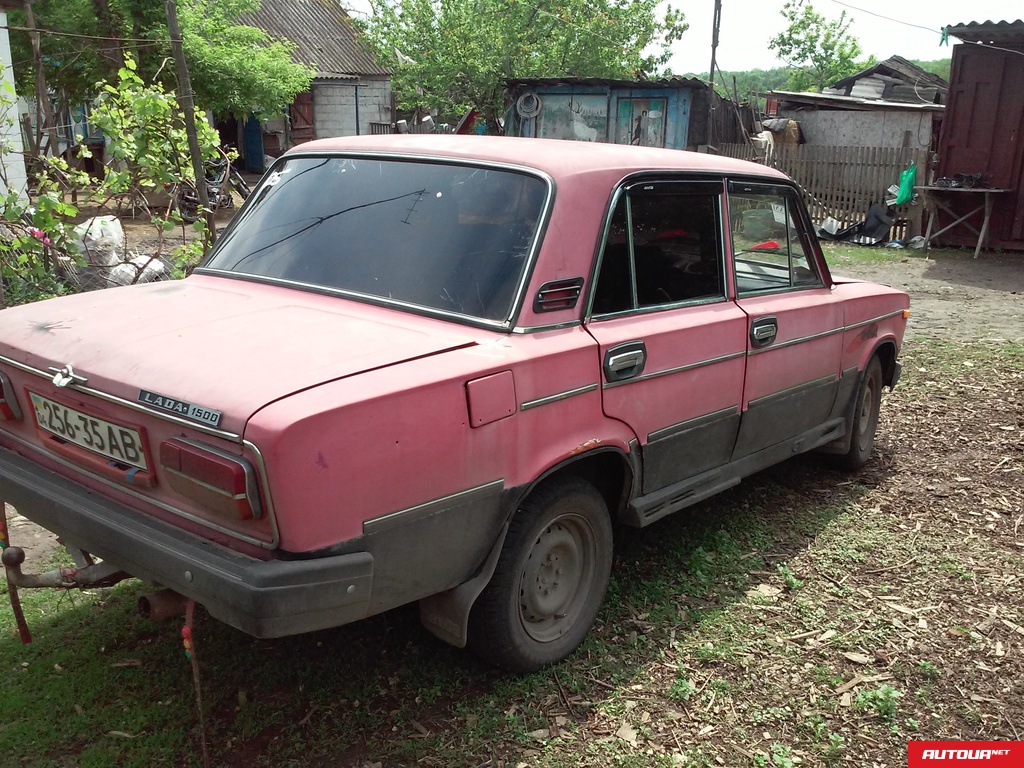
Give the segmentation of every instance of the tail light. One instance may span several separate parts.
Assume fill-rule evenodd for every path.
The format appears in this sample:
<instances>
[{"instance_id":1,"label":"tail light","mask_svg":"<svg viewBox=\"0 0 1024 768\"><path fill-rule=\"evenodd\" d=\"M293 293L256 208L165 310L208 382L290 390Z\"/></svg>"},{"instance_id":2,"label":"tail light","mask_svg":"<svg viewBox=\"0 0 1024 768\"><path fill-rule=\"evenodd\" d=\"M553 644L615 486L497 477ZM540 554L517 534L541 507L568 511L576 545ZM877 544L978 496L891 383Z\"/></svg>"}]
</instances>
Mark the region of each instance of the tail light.
<instances>
[{"instance_id":1,"label":"tail light","mask_svg":"<svg viewBox=\"0 0 1024 768\"><path fill-rule=\"evenodd\" d=\"M262 510L256 472L252 465L243 458L222 451L198 442L182 438L176 438L160 443L160 460L169 486L174 490L198 502L203 506L219 514L245 520L262 517Z\"/></svg>"},{"instance_id":2,"label":"tail light","mask_svg":"<svg viewBox=\"0 0 1024 768\"><path fill-rule=\"evenodd\" d=\"M4 373L0 373L0 412L0 416L3 420L12 421L21 420L23 416L21 409L14 392L14 388L8 376Z\"/></svg>"}]
</instances>

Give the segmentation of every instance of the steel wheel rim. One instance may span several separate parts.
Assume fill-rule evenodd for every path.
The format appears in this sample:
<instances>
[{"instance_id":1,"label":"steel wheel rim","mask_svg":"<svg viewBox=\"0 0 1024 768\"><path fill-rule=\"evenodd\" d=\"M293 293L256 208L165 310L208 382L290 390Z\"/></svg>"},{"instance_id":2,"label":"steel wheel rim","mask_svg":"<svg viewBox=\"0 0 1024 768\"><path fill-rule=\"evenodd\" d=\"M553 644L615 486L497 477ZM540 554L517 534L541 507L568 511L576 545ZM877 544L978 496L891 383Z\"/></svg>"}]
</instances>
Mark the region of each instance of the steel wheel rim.
<instances>
[{"instance_id":1,"label":"steel wheel rim","mask_svg":"<svg viewBox=\"0 0 1024 768\"><path fill-rule=\"evenodd\" d=\"M865 386L858 416L858 436L859 442L862 446L864 437L869 433L874 410L874 393L875 385L873 380L869 378Z\"/></svg>"},{"instance_id":2,"label":"steel wheel rim","mask_svg":"<svg viewBox=\"0 0 1024 768\"><path fill-rule=\"evenodd\" d=\"M527 635L537 642L551 642L563 636L574 624L590 593L596 568L597 550L596 537L592 528L586 520L576 515L564 515L552 521L539 532L525 562L520 580L518 608L519 620Z\"/></svg>"}]
</instances>

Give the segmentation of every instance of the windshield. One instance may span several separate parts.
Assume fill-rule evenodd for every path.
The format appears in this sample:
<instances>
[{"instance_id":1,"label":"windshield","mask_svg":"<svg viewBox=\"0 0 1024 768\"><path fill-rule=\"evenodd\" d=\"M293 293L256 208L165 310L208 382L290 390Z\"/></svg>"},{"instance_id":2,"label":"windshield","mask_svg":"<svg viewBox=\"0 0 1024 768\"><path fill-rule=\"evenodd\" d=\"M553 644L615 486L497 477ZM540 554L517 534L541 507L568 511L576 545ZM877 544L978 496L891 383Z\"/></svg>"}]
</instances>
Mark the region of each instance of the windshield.
<instances>
[{"instance_id":1,"label":"windshield","mask_svg":"<svg viewBox=\"0 0 1024 768\"><path fill-rule=\"evenodd\" d=\"M439 163L321 156L289 158L269 174L234 227L223 237L203 268L286 280L490 320L506 320L512 313L517 288L521 285L544 205L547 183L540 178L513 171Z\"/></svg>"}]
</instances>

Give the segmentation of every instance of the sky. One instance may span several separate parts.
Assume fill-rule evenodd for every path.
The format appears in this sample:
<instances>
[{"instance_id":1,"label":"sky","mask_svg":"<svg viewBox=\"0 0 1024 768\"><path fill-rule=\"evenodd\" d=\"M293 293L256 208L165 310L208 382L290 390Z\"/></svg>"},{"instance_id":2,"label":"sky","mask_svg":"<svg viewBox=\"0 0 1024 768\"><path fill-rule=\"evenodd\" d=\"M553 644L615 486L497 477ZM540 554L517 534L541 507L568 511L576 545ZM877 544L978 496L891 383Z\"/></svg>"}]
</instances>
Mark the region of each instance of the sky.
<instances>
[{"instance_id":1,"label":"sky","mask_svg":"<svg viewBox=\"0 0 1024 768\"><path fill-rule=\"evenodd\" d=\"M908 59L933 60L951 57L951 47L939 46L940 27L973 21L1011 21L1024 17L1024 4L1018 0L845 0L811 0L815 10L829 19L837 19L844 10L853 21L850 32L860 43L864 57L874 54L880 61L896 54ZM727 72L785 66L768 47L768 40L785 28L785 21L779 13L785 0L723 0L719 43L716 59L718 67ZM706 77L710 64L714 0L672 0L671 5L685 14L689 28L673 47L674 54L668 66L677 74L698 73ZM868 12L886 16L897 21L880 18ZM959 41L951 37L951 45Z\"/></svg>"}]
</instances>

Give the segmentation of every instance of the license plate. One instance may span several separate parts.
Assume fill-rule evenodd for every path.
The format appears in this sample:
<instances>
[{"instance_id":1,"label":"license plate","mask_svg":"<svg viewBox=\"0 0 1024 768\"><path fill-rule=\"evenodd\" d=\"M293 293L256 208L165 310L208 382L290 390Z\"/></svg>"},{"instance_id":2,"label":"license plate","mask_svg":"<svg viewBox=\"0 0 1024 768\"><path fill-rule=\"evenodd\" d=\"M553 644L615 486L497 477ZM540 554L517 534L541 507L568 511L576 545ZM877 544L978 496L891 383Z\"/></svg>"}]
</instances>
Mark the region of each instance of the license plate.
<instances>
[{"instance_id":1,"label":"license plate","mask_svg":"<svg viewBox=\"0 0 1024 768\"><path fill-rule=\"evenodd\" d=\"M144 470L148 470L141 434L138 430L107 421L84 413L34 393L29 392L37 425L43 430L87 450L118 462Z\"/></svg>"}]
</instances>

